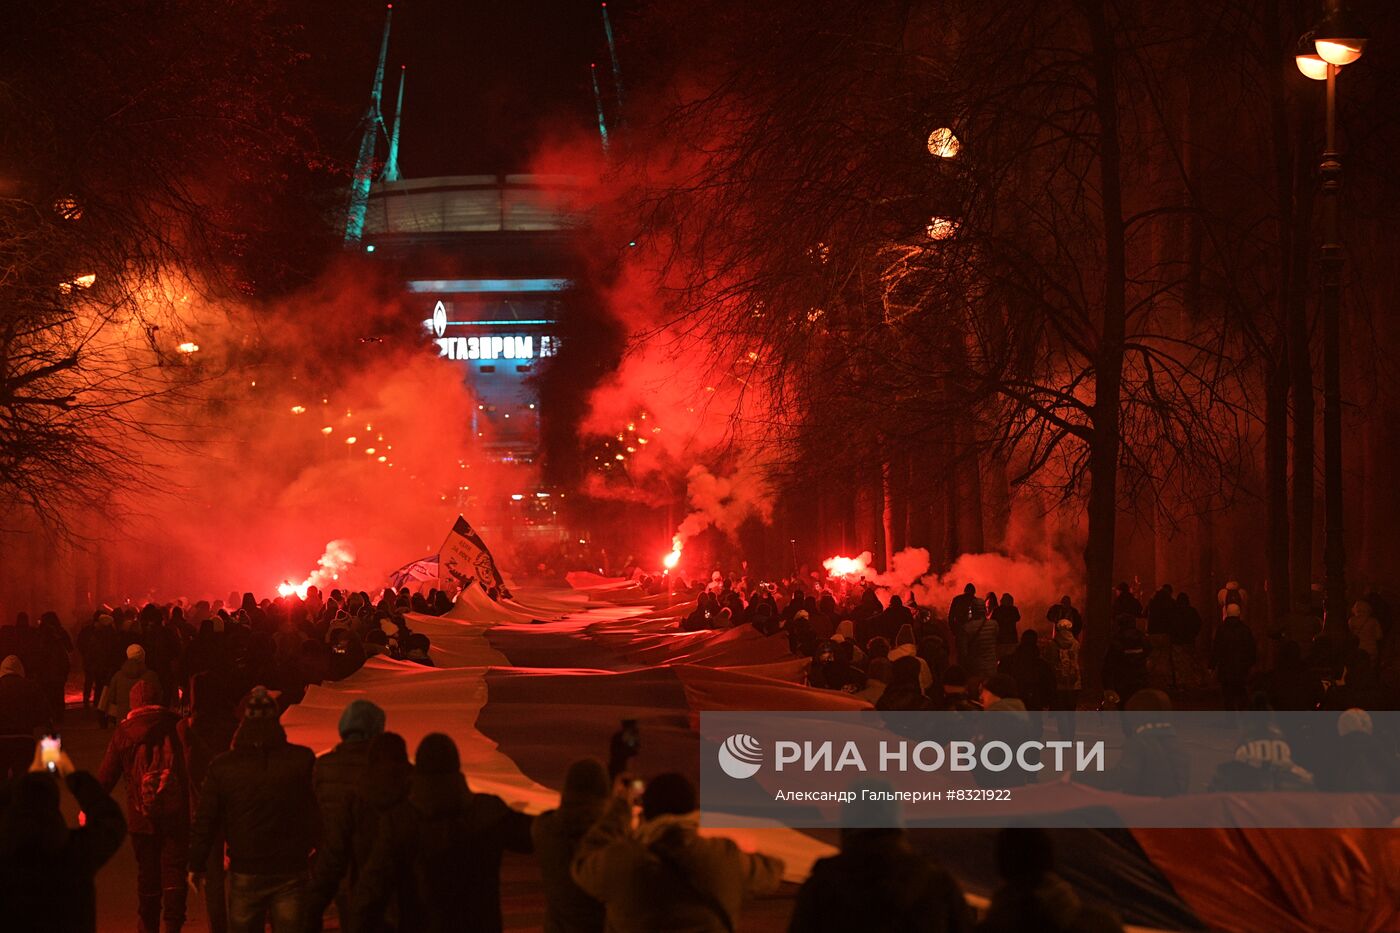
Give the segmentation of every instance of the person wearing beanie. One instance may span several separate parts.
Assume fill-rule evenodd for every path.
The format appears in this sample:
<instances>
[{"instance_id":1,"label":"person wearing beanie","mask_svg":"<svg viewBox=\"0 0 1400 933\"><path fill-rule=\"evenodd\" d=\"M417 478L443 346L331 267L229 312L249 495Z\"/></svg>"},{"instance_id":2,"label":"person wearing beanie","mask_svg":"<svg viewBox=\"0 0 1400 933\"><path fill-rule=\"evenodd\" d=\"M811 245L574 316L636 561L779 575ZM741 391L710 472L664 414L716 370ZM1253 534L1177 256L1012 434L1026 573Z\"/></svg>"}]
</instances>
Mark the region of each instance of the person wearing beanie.
<instances>
[{"instance_id":1,"label":"person wearing beanie","mask_svg":"<svg viewBox=\"0 0 1400 933\"><path fill-rule=\"evenodd\" d=\"M606 769L598 759L584 758L571 764L565 776L559 807L541 814L534 820L532 837L541 872L541 882L546 902L545 933L602 933L605 917L603 905L579 888L571 877L570 868L584 835L602 815L611 793Z\"/></svg>"},{"instance_id":2,"label":"person wearing beanie","mask_svg":"<svg viewBox=\"0 0 1400 933\"><path fill-rule=\"evenodd\" d=\"M89 772L77 770L67 751L60 752L56 776L45 772L40 745L35 744L27 771L3 787L4 806L0 806L0 926L7 930L91 933L97 932L95 874L118 851L127 828L120 807ZM81 826L69 827L60 808L60 790L67 787L83 816Z\"/></svg>"},{"instance_id":3,"label":"person wearing beanie","mask_svg":"<svg viewBox=\"0 0 1400 933\"><path fill-rule=\"evenodd\" d=\"M498 933L504 928L500 899L500 866L504 851L531 853L531 817L513 809L497 796L472 792L461 770L457 747L449 736L432 732L418 744L408 798L384 814L372 850L353 892L353 930L381 930L386 907L397 899L400 929L435 933L468 929L485 933Z\"/></svg>"},{"instance_id":4,"label":"person wearing beanie","mask_svg":"<svg viewBox=\"0 0 1400 933\"><path fill-rule=\"evenodd\" d=\"M318 812L311 779L316 756L309 748L290 744L279 721L278 702L264 686L256 686L242 702L243 717L234 736L232 748L210 762L191 831L188 864L190 882L198 891L204 887L206 867L217 839L224 839L227 851L229 892L228 919L231 930L261 930L269 917L275 932L300 930L303 923L303 899L308 859L318 834Z\"/></svg>"},{"instance_id":5,"label":"person wearing beanie","mask_svg":"<svg viewBox=\"0 0 1400 933\"><path fill-rule=\"evenodd\" d=\"M1386 743L1373 734L1374 725L1370 714L1360 708L1352 708L1340 713L1337 722L1337 736L1332 753L1319 763L1317 782L1319 789L1332 792L1373 793L1393 793L1400 778L1400 763Z\"/></svg>"},{"instance_id":6,"label":"person wearing beanie","mask_svg":"<svg viewBox=\"0 0 1400 933\"><path fill-rule=\"evenodd\" d=\"M1125 738L1122 754L1117 762L1101 773L1086 772L1079 780L1096 787L1140 796L1167 797L1187 793L1190 776L1190 762L1169 716L1163 714L1174 709L1170 698L1163 690L1148 688L1137 691L1128 700L1121 715Z\"/></svg>"},{"instance_id":7,"label":"person wearing beanie","mask_svg":"<svg viewBox=\"0 0 1400 933\"><path fill-rule=\"evenodd\" d=\"M659 930L682 930L709 933L728 933L734 929L746 897L775 891L782 878L783 862L764 854L743 852L732 840L699 836L696 790L685 776L671 772L652 779L641 796L642 820L636 830L631 827L632 803L628 788L620 787L600 819L583 838L571 872L580 889L604 904L608 933L648 933Z\"/></svg>"},{"instance_id":8,"label":"person wearing beanie","mask_svg":"<svg viewBox=\"0 0 1400 933\"><path fill-rule=\"evenodd\" d=\"M147 668L145 661L145 650L138 644L130 644L125 650L125 659L120 668L112 677L99 703L100 724L105 728L107 721L121 722L130 710L130 698L132 689L137 682L144 681L160 687L159 675Z\"/></svg>"},{"instance_id":9,"label":"person wearing beanie","mask_svg":"<svg viewBox=\"0 0 1400 933\"><path fill-rule=\"evenodd\" d=\"M405 803L410 789L412 772L405 741L399 734L385 732L368 741L364 770L339 813L324 825L307 891L307 930L319 930L322 915L331 902L343 897L338 912L343 927L349 921L354 889L386 820L395 808Z\"/></svg>"},{"instance_id":10,"label":"person wearing beanie","mask_svg":"<svg viewBox=\"0 0 1400 933\"><path fill-rule=\"evenodd\" d=\"M47 730L51 718L46 699L41 688L28 678L22 660L17 655L7 655L0 663L0 736L38 738ZM16 738L14 742L0 743L0 780L23 773L29 761L29 745Z\"/></svg>"},{"instance_id":11,"label":"person wearing beanie","mask_svg":"<svg viewBox=\"0 0 1400 933\"><path fill-rule=\"evenodd\" d=\"M364 775L371 741L384 732L386 719L384 711L370 700L355 699L345 707L337 727L342 740L336 747L318 758L313 771L313 789L319 806L323 831L337 836L348 836L349 807L351 797ZM347 888L337 898L342 916L348 916L349 904Z\"/></svg>"},{"instance_id":12,"label":"person wearing beanie","mask_svg":"<svg viewBox=\"0 0 1400 933\"><path fill-rule=\"evenodd\" d=\"M96 776L104 792L110 794L120 779L126 784L128 828L137 866L137 927L140 933L160 933L163 919L165 933L178 933L185 921L186 879L183 868L188 846L191 785L178 732L179 715L163 707L159 683L139 678L130 689L128 700L129 712L117 725Z\"/></svg>"},{"instance_id":13,"label":"person wearing beanie","mask_svg":"<svg viewBox=\"0 0 1400 933\"><path fill-rule=\"evenodd\" d=\"M819 859L798 892L788 933L845 933L849 931L938 931L942 933L967 933L972 930L973 914L956 880L934 860L915 851L900 824L898 804L860 799L844 805L839 854ZM869 782L860 789L887 791L894 789L884 782Z\"/></svg>"}]
</instances>

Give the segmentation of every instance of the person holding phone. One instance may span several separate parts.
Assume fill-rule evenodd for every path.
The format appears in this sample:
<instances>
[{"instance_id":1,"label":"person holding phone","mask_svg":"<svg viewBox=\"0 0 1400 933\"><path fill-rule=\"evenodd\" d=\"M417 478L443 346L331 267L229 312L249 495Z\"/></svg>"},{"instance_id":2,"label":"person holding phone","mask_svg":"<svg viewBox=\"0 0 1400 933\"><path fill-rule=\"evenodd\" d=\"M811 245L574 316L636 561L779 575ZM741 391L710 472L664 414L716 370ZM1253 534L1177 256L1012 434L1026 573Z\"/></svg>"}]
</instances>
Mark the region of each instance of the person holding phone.
<instances>
[{"instance_id":1,"label":"person holding phone","mask_svg":"<svg viewBox=\"0 0 1400 933\"><path fill-rule=\"evenodd\" d=\"M126 823L119 806L90 773L77 770L56 736L50 736L48 744L36 742L28 772L0 787L0 910L6 930L97 931L94 875L117 852L126 833ZM60 788L65 786L75 798L83 815L82 826L68 827L60 808Z\"/></svg>"}]
</instances>

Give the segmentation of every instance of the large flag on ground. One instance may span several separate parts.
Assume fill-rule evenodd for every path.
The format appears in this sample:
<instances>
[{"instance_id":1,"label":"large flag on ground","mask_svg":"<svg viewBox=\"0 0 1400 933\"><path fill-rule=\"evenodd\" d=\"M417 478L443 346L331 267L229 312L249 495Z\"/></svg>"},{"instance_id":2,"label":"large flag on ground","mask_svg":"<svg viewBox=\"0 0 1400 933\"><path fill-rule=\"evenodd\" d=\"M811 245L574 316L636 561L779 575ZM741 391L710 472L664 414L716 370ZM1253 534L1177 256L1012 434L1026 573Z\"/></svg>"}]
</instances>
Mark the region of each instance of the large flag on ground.
<instances>
[{"instance_id":1,"label":"large flag on ground","mask_svg":"<svg viewBox=\"0 0 1400 933\"><path fill-rule=\"evenodd\" d=\"M412 748L428 732L446 732L457 742L470 786L534 813L556 806L564 775L575 758L605 755L622 719L635 720L643 740L629 768L647 776L678 769L698 777L699 715L707 710L863 710L871 704L851 695L804 686L807 659L791 655L786 634L767 637L751 626L686 633L677 625L694 603L666 604L605 580L597 589L524 592L495 603L469 588L447 617L408 615L410 629L430 636L434 668L376 656L346 680L309 686L305 698L281 717L291 740L322 752L340 741L337 723L348 701L367 696L380 705ZM1400 834L1394 829L1131 829L1133 811L1171 801L1095 792L1124 817L1122 829L1052 829L1058 869L1088 902L1119 912L1128 923L1155 930L1303 933L1319 930L1400 931ZM943 862L980 902L999 885L992 829L911 828L911 845ZM801 881L816 858L835 853L836 832L748 825L703 830L784 859L788 881ZM558 615L542 621L529 605L557 607ZM1083 795L1086 789L1065 785L1066 795ZM1343 806L1342 794L1326 804Z\"/></svg>"},{"instance_id":2,"label":"large flag on ground","mask_svg":"<svg viewBox=\"0 0 1400 933\"><path fill-rule=\"evenodd\" d=\"M438 581L440 577L440 567L438 555L412 561L390 574L390 584L397 589L415 582Z\"/></svg>"},{"instance_id":3,"label":"large flag on ground","mask_svg":"<svg viewBox=\"0 0 1400 933\"><path fill-rule=\"evenodd\" d=\"M503 578L491 553L482 539L465 518L460 514L439 551L439 563L442 586L447 591L457 593L476 585L493 598L510 595Z\"/></svg>"}]
</instances>

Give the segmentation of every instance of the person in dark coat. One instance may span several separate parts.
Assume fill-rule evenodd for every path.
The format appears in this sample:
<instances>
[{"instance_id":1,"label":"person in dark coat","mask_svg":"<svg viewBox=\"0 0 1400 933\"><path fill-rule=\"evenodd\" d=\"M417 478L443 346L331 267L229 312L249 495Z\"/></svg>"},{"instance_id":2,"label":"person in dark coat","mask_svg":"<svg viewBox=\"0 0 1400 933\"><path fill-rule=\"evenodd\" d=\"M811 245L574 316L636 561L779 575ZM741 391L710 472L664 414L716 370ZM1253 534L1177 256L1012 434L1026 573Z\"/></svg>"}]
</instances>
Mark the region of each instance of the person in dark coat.
<instances>
[{"instance_id":1,"label":"person in dark coat","mask_svg":"<svg viewBox=\"0 0 1400 933\"><path fill-rule=\"evenodd\" d=\"M891 678L887 686L875 702L875 709L883 711L920 711L932 709L933 705L922 689L920 682L920 669L919 659L912 655L904 655L890 664Z\"/></svg>"},{"instance_id":2,"label":"person in dark coat","mask_svg":"<svg viewBox=\"0 0 1400 933\"><path fill-rule=\"evenodd\" d=\"M1242 620L1238 605L1226 605L1226 614L1216 631L1213 643L1210 663L1221 687L1223 708L1229 710L1241 710L1246 708L1248 697L1247 686L1249 675L1257 659L1257 648L1252 633Z\"/></svg>"},{"instance_id":3,"label":"person in dark coat","mask_svg":"<svg viewBox=\"0 0 1400 933\"><path fill-rule=\"evenodd\" d=\"M160 680L156 673L147 667L145 661L145 650L141 645L133 643L125 649L126 659L119 670L115 673L104 691L102 700L99 705L99 712L109 720L119 722L124 719L129 710L129 699L132 687L139 681L146 681L160 686Z\"/></svg>"},{"instance_id":4,"label":"person in dark coat","mask_svg":"<svg viewBox=\"0 0 1400 933\"><path fill-rule=\"evenodd\" d=\"M1330 753L1318 769L1317 782L1319 789L1331 792L1369 793L1393 793L1400 775L1400 764L1393 744L1387 744L1374 735L1372 717L1363 710L1354 708L1345 711L1338 718L1337 727L1338 737Z\"/></svg>"},{"instance_id":5,"label":"person in dark coat","mask_svg":"<svg viewBox=\"0 0 1400 933\"><path fill-rule=\"evenodd\" d=\"M307 930L319 930L322 916L329 904L343 891L342 902L350 901L359 878L389 814L406 802L411 786L412 767L403 737L386 731L369 741L364 770L344 806L329 813L325 821L308 888L307 901ZM351 915L348 904L339 910L342 926L349 922Z\"/></svg>"},{"instance_id":6,"label":"person in dark coat","mask_svg":"<svg viewBox=\"0 0 1400 933\"><path fill-rule=\"evenodd\" d=\"M1060 602L1049 608L1046 618L1052 625L1056 625L1063 620L1068 620L1071 625L1071 633L1078 640L1083 627L1083 621L1082 616L1078 609L1074 607L1070 595L1064 595Z\"/></svg>"},{"instance_id":7,"label":"person in dark coat","mask_svg":"<svg viewBox=\"0 0 1400 933\"><path fill-rule=\"evenodd\" d=\"M788 933L961 933L972 929L972 915L958 884L939 864L913 850L903 829L895 828L842 828L840 854L819 859L799 890Z\"/></svg>"},{"instance_id":8,"label":"person in dark coat","mask_svg":"<svg viewBox=\"0 0 1400 933\"><path fill-rule=\"evenodd\" d=\"M218 756L229 750L238 724L232 699L227 694L225 682L215 672L205 671L195 675L190 682L191 715L180 722L177 728L190 782L190 811L192 820L198 809L201 791L211 763ZM219 836L210 847L204 896L210 933L226 933L228 928L227 907L227 889L224 865L224 840Z\"/></svg>"},{"instance_id":9,"label":"person in dark coat","mask_svg":"<svg viewBox=\"0 0 1400 933\"><path fill-rule=\"evenodd\" d=\"M500 865L504 851L531 853L531 817L507 806L498 796L471 792L462 773L457 747L450 737L436 732L425 737L418 747L408 800L388 813L354 891L354 928L365 933L383 928L385 907L397 896L400 929L438 933L471 929L485 933L499 933L504 928L500 900Z\"/></svg>"},{"instance_id":10,"label":"person in dark coat","mask_svg":"<svg viewBox=\"0 0 1400 933\"><path fill-rule=\"evenodd\" d=\"M951 601L948 612L947 621L956 646L961 648L963 641L963 630L975 614L984 615L985 605L977 596L975 584L968 583L964 588L963 592ZM960 665L965 665L965 661L960 655L957 660ZM981 604L984 610L979 612L975 604Z\"/></svg>"},{"instance_id":11,"label":"person in dark coat","mask_svg":"<svg viewBox=\"0 0 1400 933\"><path fill-rule=\"evenodd\" d=\"M1014 652L1002 660L999 665L999 673L1010 675L1016 682L1019 697L1030 712L1050 709L1056 698L1056 674L1054 668L1045 660L1039 647L1038 634L1033 630L1028 630L1022 634Z\"/></svg>"},{"instance_id":12,"label":"person in dark coat","mask_svg":"<svg viewBox=\"0 0 1400 933\"><path fill-rule=\"evenodd\" d=\"M131 687L130 712L116 727L97 775L104 792L109 794L123 778L126 786L128 826L137 865L137 912L139 933L159 933L163 918L166 933L178 933L185 920L186 894L185 859L187 854L190 813L189 792L190 782L178 735L179 716L161 705L161 687L143 680Z\"/></svg>"},{"instance_id":13,"label":"person in dark coat","mask_svg":"<svg viewBox=\"0 0 1400 933\"><path fill-rule=\"evenodd\" d=\"M1152 688L1137 691L1126 704L1122 716L1125 739L1122 753L1118 761L1103 772L1086 772L1080 782L1104 789L1140 796L1168 797L1187 793L1190 777L1190 762L1168 714L1172 709L1171 700L1165 692Z\"/></svg>"},{"instance_id":14,"label":"person in dark coat","mask_svg":"<svg viewBox=\"0 0 1400 933\"><path fill-rule=\"evenodd\" d=\"M127 828L120 807L89 772L77 771L66 752L60 752L56 775L47 774L37 746L28 772L0 787L0 920L6 930L63 933L97 933L95 874L119 849ZM60 783L72 793L84 818L80 828L68 828L60 808Z\"/></svg>"},{"instance_id":15,"label":"person in dark coat","mask_svg":"<svg viewBox=\"0 0 1400 933\"><path fill-rule=\"evenodd\" d=\"M1121 923L1105 911L1084 905L1072 887L1054 871L1053 847L1049 834L1041 829L1003 829L998 832L995 844L995 859L1003 884L995 891L983 920L977 927L978 933L1025 933L1032 930L1041 933L1122 933Z\"/></svg>"},{"instance_id":16,"label":"person in dark coat","mask_svg":"<svg viewBox=\"0 0 1400 933\"><path fill-rule=\"evenodd\" d=\"M17 655L9 655L0 662L0 736L26 736L30 739L36 739L50 724L50 716L46 699L40 686L27 676L26 667Z\"/></svg>"},{"instance_id":17,"label":"person in dark coat","mask_svg":"<svg viewBox=\"0 0 1400 933\"><path fill-rule=\"evenodd\" d=\"M571 866L583 837L602 815L610 797L610 787L606 770L597 759L585 758L574 762L566 774L559 807L541 814L534 821L531 832L535 853L541 872L541 884L546 902L544 933L603 933L605 920L604 906L580 889L571 877Z\"/></svg>"},{"instance_id":18,"label":"person in dark coat","mask_svg":"<svg viewBox=\"0 0 1400 933\"><path fill-rule=\"evenodd\" d=\"M211 761L190 835L189 867L190 883L198 890L202 889L212 848L220 836L226 841L229 873L229 925L234 931L259 930L270 915L274 933L300 933L303 921L303 896L308 859L318 834L318 811L311 783L315 757L309 748L289 744L279 721L277 702L264 687L255 687L244 703L245 712L230 750Z\"/></svg>"},{"instance_id":19,"label":"person in dark coat","mask_svg":"<svg viewBox=\"0 0 1400 933\"><path fill-rule=\"evenodd\" d=\"M963 627L961 640L959 644L959 663L971 678L987 678L995 673L998 660L997 643L998 628L995 621L978 612L980 601L974 601L971 605L972 617Z\"/></svg>"},{"instance_id":20,"label":"person in dark coat","mask_svg":"<svg viewBox=\"0 0 1400 933\"><path fill-rule=\"evenodd\" d=\"M1139 690L1148 685L1147 661L1152 649L1142 632L1137 628L1136 617L1125 613L1117 616L1117 630L1110 639L1103 666L1102 680L1105 686L1117 693L1124 704Z\"/></svg>"},{"instance_id":21,"label":"person in dark coat","mask_svg":"<svg viewBox=\"0 0 1400 933\"><path fill-rule=\"evenodd\" d=\"M1152 636L1169 636L1171 631L1173 617L1176 605L1173 592L1173 587L1169 584L1163 584L1151 598L1146 608L1147 624L1147 635Z\"/></svg>"},{"instance_id":22,"label":"person in dark coat","mask_svg":"<svg viewBox=\"0 0 1400 933\"><path fill-rule=\"evenodd\" d=\"M72 640L53 611L46 611L41 615L39 625L36 631L36 668L32 675L44 693L47 705L56 723L61 723L65 706L65 687L71 663Z\"/></svg>"},{"instance_id":23,"label":"person in dark coat","mask_svg":"<svg viewBox=\"0 0 1400 933\"><path fill-rule=\"evenodd\" d=\"M361 698L351 702L344 710L338 724L341 741L336 747L318 758L313 773L313 787L320 811L323 827L347 821L351 800L365 773L371 740L384 733L386 719L384 711L371 701ZM348 892L342 889L338 900L341 916L349 916Z\"/></svg>"},{"instance_id":24,"label":"person in dark coat","mask_svg":"<svg viewBox=\"0 0 1400 933\"><path fill-rule=\"evenodd\" d=\"M1011 593L1003 593L998 604L990 612L991 617L997 624L997 640L999 656L1004 657L1014 652L1018 642L1018 625L1021 619L1021 614Z\"/></svg>"},{"instance_id":25,"label":"person in dark coat","mask_svg":"<svg viewBox=\"0 0 1400 933\"><path fill-rule=\"evenodd\" d=\"M1125 615L1135 620L1144 616L1144 611L1141 603L1133 593L1130 585L1126 582L1120 582L1116 588L1112 608L1113 616L1118 617Z\"/></svg>"}]
</instances>

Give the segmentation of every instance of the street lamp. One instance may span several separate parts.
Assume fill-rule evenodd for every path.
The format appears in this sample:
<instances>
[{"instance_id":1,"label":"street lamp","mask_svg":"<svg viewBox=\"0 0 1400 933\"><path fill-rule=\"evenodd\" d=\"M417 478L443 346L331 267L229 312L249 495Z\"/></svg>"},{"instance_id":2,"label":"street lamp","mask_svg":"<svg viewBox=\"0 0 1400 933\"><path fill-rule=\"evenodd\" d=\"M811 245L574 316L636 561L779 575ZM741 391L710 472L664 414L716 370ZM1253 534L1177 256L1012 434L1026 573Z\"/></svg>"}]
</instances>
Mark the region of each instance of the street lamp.
<instances>
[{"instance_id":1,"label":"street lamp","mask_svg":"<svg viewBox=\"0 0 1400 933\"><path fill-rule=\"evenodd\" d=\"M1350 11L1343 8L1339 0L1330 0L1328 12L1321 23L1314 29L1316 50L1323 60L1338 67L1350 64L1361 57L1369 37L1368 31Z\"/></svg>"},{"instance_id":2,"label":"street lamp","mask_svg":"<svg viewBox=\"0 0 1400 933\"><path fill-rule=\"evenodd\" d=\"M1339 231L1338 202L1343 171L1336 145L1336 77L1339 69L1360 59L1368 37L1366 29L1342 4L1342 0L1327 0L1327 11L1322 21L1301 39L1294 58L1300 71L1310 79L1326 81L1326 141L1319 168L1321 179L1323 238L1321 250L1321 314L1323 319L1324 415L1324 520L1325 608L1328 627L1335 627L1346 614L1345 553L1343 532L1340 338L1341 276L1344 259Z\"/></svg>"}]
</instances>

